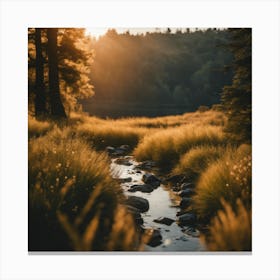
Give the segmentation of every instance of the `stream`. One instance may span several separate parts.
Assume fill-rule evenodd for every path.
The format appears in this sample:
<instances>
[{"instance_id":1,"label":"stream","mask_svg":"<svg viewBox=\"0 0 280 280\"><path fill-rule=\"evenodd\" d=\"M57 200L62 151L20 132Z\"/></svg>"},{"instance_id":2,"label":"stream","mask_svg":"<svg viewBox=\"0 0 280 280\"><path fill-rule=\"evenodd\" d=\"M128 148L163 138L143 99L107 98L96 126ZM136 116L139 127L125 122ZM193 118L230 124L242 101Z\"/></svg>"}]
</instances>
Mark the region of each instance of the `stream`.
<instances>
[{"instance_id":1,"label":"stream","mask_svg":"<svg viewBox=\"0 0 280 280\"><path fill-rule=\"evenodd\" d=\"M137 196L148 200L149 204L149 210L141 214L143 221L142 227L149 229L151 228L159 231L162 237L160 244L153 246L145 245L144 251L154 251L158 252L171 251L203 251L204 249L199 238L199 230L185 226L179 226L177 222L178 218L176 215L180 208L178 207L181 197L169 188L162 184L151 192L149 193L145 193L140 191L132 192L128 191L132 185L142 185L143 183L142 179L143 175L150 172L136 168L140 163L135 160L132 156L120 156L120 157L112 159L111 166L111 173L114 178L119 179L132 178L121 184L126 196ZM174 220L170 225L160 223L153 221L161 217L165 217Z\"/></svg>"}]
</instances>

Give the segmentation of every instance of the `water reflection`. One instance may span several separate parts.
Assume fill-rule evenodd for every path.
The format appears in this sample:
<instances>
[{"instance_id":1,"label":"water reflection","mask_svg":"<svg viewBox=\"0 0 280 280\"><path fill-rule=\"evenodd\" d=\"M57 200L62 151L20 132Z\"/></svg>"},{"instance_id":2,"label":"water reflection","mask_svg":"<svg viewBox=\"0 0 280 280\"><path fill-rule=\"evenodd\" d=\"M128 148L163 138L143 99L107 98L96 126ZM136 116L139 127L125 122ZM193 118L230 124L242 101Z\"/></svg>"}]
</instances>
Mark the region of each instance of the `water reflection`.
<instances>
[{"instance_id":1,"label":"water reflection","mask_svg":"<svg viewBox=\"0 0 280 280\"><path fill-rule=\"evenodd\" d=\"M179 227L177 223L173 222L170 226L153 222L160 217L166 217L175 220L177 219L176 213L180 210L176 207L179 203L179 197L167 187L162 185L150 193L143 193L138 191L132 194L147 199L149 202L150 206L148 211L142 214L144 222L144 227L148 228L152 228L160 230L162 237L162 242L160 246L153 247L146 245L145 247L145 251L202 251L203 247L197 235L197 231L194 235L190 230ZM145 171L136 172L135 168L138 164L132 157L128 157L132 165L128 166L120 165L115 163L116 159L112 161L111 170L114 178L126 178L131 177L131 182L121 183L122 186L126 195L132 195L128 191L129 187L134 184L143 184L142 177Z\"/></svg>"}]
</instances>

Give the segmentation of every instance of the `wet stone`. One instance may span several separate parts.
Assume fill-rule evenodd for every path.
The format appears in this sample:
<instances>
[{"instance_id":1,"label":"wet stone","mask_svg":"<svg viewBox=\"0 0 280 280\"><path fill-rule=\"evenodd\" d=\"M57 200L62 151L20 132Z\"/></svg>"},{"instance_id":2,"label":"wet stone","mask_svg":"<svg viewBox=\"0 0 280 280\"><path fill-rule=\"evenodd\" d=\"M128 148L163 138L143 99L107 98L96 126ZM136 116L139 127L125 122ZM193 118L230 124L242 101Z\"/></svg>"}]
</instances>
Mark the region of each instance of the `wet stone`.
<instances>
[{"instance_id":1,"label":"wet stone","mask_svg":"<svg viewBox=\"0 0 280 280\"><path fill-rule=\"evenodd\" d=\"M193 237L198 237L200 236L200 232L196 229L192 227L185 227L187 228L183 228L182 231L184 233Z\"/></svg>"},{"instance_id":2,"label":"wet stone","mask_svg":"<svg viewBox=\"0 0 280 280\"><path fill-rule=\"evenodd\" d=\"M170 226L175 220L165 217L161 217L152 221L154 221L154 222L167 225Z\"/></svg>"},{"instance_id":3,"label":"wet stone","mask_svg":"<svg viewBox=\"0 0 280 280\"><path fill-rule=\"evenodd\" d=\"M118 147L118 149L126 151L129 151L130 150L130 146L128 145L120 145L122 146Z\"/></svg>"},{"instance_id":4,"label":"wet stone","mask_svg":"<svg viewBox=\"0 0 280 280\"><path fill-rule=\"evenodd\" d=\"M113 154L115 152L115 148L111 146L107 146L106 149L106 150L109 154Z\"/></svg>"},{"instance_id":5,"label":"wet stone","mask_svg":"<svg viewBox=\"0 0 280 280\"><path fill-rule=\"evenodd\" d=\"M122 146L116 148L109 146L106 148L106 150L111 156L123 156L125 155L129 152L130 148L128 145L120 145Z\"/></svg>"},{"instance_id":6,"label":"wet stone","mask_svg":"<svg viewBox=\"0 0 280 280\"><path fill-rule=\"evenodd\" d=\"M195 224L196 220L196 215L192 213L186 213L184 214L179 216L178 218L178 222L180 226L191 225Z\"/></svg>"},{"instance_id":7,"label":"wet stone","mask_svg":"<svg viewBox=\"0 0 280 280\"><path fill-rule=\"evenodd\" d=\"M151 161L145 161L143 162L138 164L135 168L138 169L146 170L150 170L154 167L156 166L155 162Z\"/></svg>"},{"instance_id":8,"label":"wet stone","mask_svg":"<svg viewBox=\"0 0 280 280\"><path fill-rule=\"evenodd\" d=\"M152 247L156 247L162 244L162 236L159 230L157 229L148 229L147 232L150 237L148 243L146 244Z\"/></svg>"},{"instance_id":9,"label":"wet stone","mask_svg":"<svg viewBox=\"0 0 280 280\"><path fill-rule=\"evenodd\" d=\"M127 153L122 156L112 157L112 176L119 176L122 188L127 197L126 204L128 209L127 214L131 216L136 226L136 230L143 235L146 245L144 250L151 251L166 251L165 247L169 246L168 250L177 250L177 248L189 250L196 249L196 244L199 243L199 239L190 237L195 236L199 233L186 228L191 227L195 228L197 225L197 221L191 225L191 218L186 222L181 218L175 216L179 210L180 215L193 212L188 207L184 208L179 208L179 204L181 200L178 192L182 191L181 186L185 183L192 182L189 180L180 180L174 184L168 184L168 188L159 186L164 178L156 175L162 173L157 173L154 168L149 169L154 164L146 163L147 170L137 169L138 162ZM115 162L119 157L131 163L131 166L117 166ZM147 177L156 178L155 185L144 183L144 175L146 172L150 174L145 176L145 180L152 180ZM146 191L156 190L149 194L141 193L148 184L150 187ZM170 192L170 188L174 185L179 188L176 193ZM166 239L170 239L171 243L166 245ZM158 204L162 205L159 212L157 208ZM185 236L185 240L180 239L182 235ZM190 242L185 242L188 238ZM175 241L176 236L179 240ZM149 228L149 234L146 233ZM173 207L177 209L169 209Z\"/></svg>"},{"instance_id":10,"label":"wet stone","mask_svg":"<svg viewBox=\"0 0 280 280\"><path fill-rule=\"evenodd\" d=\"M115 160L115 163L119 165L131 166L133 164L128 160L130 159L123 158L119 158Z\"/></svg>"},{"instance_id":11,"label":"wet stone","mask_svg":"<svg viewBox=\"0 0 280 280\"><path fill-rule=\"evenodd\" d=\"M195 194L195 191L194 190L190 188L187 188L179 192L179 196L184 197L186 197L191 196Z\"/></svg>"},{"instance_id":12,"label":"wet stone","mask_svg":"<svg viewBox=\"0 0 280 280\"><path fill-rule=\"evenodd\" d=\"M154 190L153 186L152 186L148 184L139 185L135 184L137 185L133 185L130 187L131 188L127 190L130 192L134 192L139 191L145 193L149 193L153 191Z\"/></svg>"},{"instance_id":13,"label":"wet stone","mask_svg":"<svg viewBox=\"0 0 280 280\"><path fill-rule=\"evenodd\" d=\"M134 207L138 209L141 213L149 210L149 203L147 199L141 197L133 196L128 196L127 201L126 199L126 204Z\"/></svg>"},{"instance_id":14,"label":"wet stone","mask_svg":"<svg viewBox=\"0 0 280 280\"><path fill-rule=\"evenodd\" d=\"M149 173L147 173L143 175L142 179L144 183L149 184L156 187L160 185L161 181L161 180L154 175Z\"/></svg>"},{"instance_id":15,"label":"wet stone","mask_svg":"<svg viewBox=\"0 0 280 280\"><path fill-rule=\"evenodd\" d=\"M112 153L112 156L118 157L119 156L124 156L125 155L125 151L119 149L115 149L115 151L116 152Z\"/></svg>"},{"instance_id":16,"label":"wet stone","mask_svg":"<svg viewBox=\"0 0 280 280\"><path fill-rule=\"evenodd\" d=\"M180 203L180 207L183 208L190 206L192 201L191 198L187 197L183 197Z\"/></svg>"}]
</instances>

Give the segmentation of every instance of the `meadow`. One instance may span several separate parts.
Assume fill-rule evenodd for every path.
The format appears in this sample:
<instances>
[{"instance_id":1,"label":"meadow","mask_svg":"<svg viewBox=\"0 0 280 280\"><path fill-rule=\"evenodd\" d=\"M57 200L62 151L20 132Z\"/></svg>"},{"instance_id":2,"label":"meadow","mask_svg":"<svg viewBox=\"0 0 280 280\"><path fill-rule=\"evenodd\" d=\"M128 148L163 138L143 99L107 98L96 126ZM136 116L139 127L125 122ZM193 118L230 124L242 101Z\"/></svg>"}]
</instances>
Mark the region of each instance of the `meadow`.
<instances>
[{"instance_id":1,"label":"meadow","mask_svg":"<svg viewBox=\"0 0 280 280\"><path fill-rule=\"evenodd\" d=\"M28 128L29 140L29 229L29 250L77 250L112 251L116 250L129 251L141 250L148 237L140 231L125 203L125 198L121 187L110 175L110 158L106 152L106 147L111 146L129 145L129 152L138 161L155 161L158 174L164 177L183 175L195 184L195 193L189 206L183 210L195 212L204 229L201 239L207 250L218 251L251 251L251 145L233 142L224 129L227 122L225 114L218 109L202 109L195 112L181 115L151 118L143 117L136 118L102 119L82 113L72 113L67 120L58 123L53 121L39 121L30 115Z\"/></svg>"}]
</instances>

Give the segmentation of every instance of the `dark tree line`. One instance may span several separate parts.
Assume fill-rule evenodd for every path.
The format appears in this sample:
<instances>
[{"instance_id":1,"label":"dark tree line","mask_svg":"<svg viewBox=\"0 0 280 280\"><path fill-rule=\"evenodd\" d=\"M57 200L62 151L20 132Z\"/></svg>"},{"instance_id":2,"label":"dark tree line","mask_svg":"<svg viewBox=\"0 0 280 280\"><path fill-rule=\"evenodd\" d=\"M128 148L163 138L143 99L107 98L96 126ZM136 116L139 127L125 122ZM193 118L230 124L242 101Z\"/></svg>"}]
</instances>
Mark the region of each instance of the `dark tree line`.
<instances>
[{"instance_id":1,"label":"dark tree line","mask_svg":"<svg viewBox=\"0 0 280 280\"><path fill-rule=\"evenodd\" d=\"M251 142L252 132L252 32L250 28L237 28L235 29L229 29L230 39L226 47L234 54L234 59L231 67L233 70L234 74L231 85L225 86L223 90L222 100L225 111L228 116L227 131L233 134L235 139L242 142Z\"/></svg>"},{"instance_id":2,"label":"dark tree line","mask_svg":"<svg viewBox=\"0 0 280 280\"><path fill-rule=\"evenodd\" d=\"M59 118L65 118L69 109L76 109L79 105L79 100L92 96L94 83L96 95L95 99L84 101L84 106L90 113L98 114L97 107L110 102L107 113L109 117L118 102L122 103L133 110L133 115L137 115L138 105L134 108L131 104L138 104L142 109L151 106L152 110L157 110L155 114L174 114L180 111L171 112L164 108L166 104L170 107L179 108L183 112L196 110L198 106L205 105L210 106L222 100L223 108L228 116L227 131L233 134L237 140L251 142L252 119L251 64L251 28L239 28L223 30L212 29L191 31L187 29L184 31L178 30L175 34L168 30L162 34L157 32L138 35L133 35L128 32L124 34L117 34L115 30L110 30L98 40L93 41L86 37L84 29L74 28L30 28L28 32L29 108L37 117L45 116ZM124 115L122 111L126 107L117 107L117 114ZM92 64L93 50L95 54L95 62ZM145 115L151 114L148 109ZM223 70L229 68L228 73ZM92 103L96 105L93 109Z\"/></svg>"},{"instance_id":3,"label":"dark tree line","mask_svg":"<svg viewBox=\"0 0 280 280\"><path fill-rule=\"evenodd\" d=\"M120 115L126 115L126 111L132 107L134 115L149 115L148 108L156 115L172 114L180 112L194 111L201 105L211 106L212 104L219 103L224 86L231 84L232 72L224 72L224 66L232 62L232 54L227 49L219 47L228 41L228 31L213 29L201 30L197 29L192 32L188 29L174 33L167 29L166 32L157 32L135 35L129 33L119 34L113 29L93 43L95 55L95 60L92 66L91 78L95 88L96 95L91 99L83 103L86 110L93 114L97 114L102 107L108 104L107 115L111 117L114 110Z\"/></svg>"},{"instance_id":4,"label":"dark tree line","mask_svg":"<svg viewBox=\"0 0 280 280\"><path fill-rule=\"evenodd\" d=\"M78 98L88 97L93 94L93 87L89 81L88 75L89 71L89 66L92 61L92 51L88 50L89 44L89 40L84 33L84 29L40 28L29 28L29 38L28 42L29 46L28 60L29 72L29 109L34 112L36 117L41 117L66 118L66 107L76 107Z\"/></svg>"}]
</instances>

